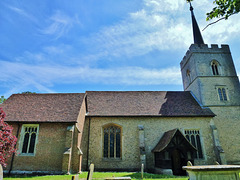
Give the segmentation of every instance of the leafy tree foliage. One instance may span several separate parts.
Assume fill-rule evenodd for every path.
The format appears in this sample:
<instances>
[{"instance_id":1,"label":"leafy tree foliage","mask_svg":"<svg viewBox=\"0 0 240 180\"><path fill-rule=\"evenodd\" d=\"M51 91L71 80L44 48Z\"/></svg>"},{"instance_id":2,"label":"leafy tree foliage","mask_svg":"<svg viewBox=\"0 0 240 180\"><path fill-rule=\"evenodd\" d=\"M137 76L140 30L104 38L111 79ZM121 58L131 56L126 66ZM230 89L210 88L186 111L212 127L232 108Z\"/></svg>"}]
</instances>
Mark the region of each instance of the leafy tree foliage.
<instances>
[{"instance_id":1,"label":"leafy tree foliage","mask_svg":"<svg viewBox=\"0 0 240 180\"><path fill-rule=\"evenodd\" d=\"M9 158L13 152L14 153L16 150L15 146L17 141L16 135L15 137L13 134L13 130L12 126L11 126L4 122L4 119L6 115L2 109L1 107L0 109L0 164L4 166L8 165L6 163L7 158Z\"/></svg>"},{"instance_id":2,"label":"leafy tree foliage","mask_svg":"<svg viewBox=\"0 0 240 180\"><path fill-rule=\"evenodd\" d=\"M235 14L239 13L240 9L240 0L214 0L213 2L216 6L213 8L211 12L207 13L207 18L205 19L209 20L215 18L228 19L228 17L234 14ZM190 2L194 0L192 0L187 0L187 2Z\"/></svg>"},{"instance_id":3,"label":"leafy tree foliage","mask_svg":"<svg viewBox=\"0 0 240 180\"><path fill-rule=\"evenodd\" d=\"M240 0L215 0L214 3L216 5L211 12L207 13L207 20L209 20L213 18L217 18L224 17L226 19L228 19L228 17L239 12L240 10Z\"/></svg>"},{"instance_id":4,"label":"leafy tree foliage","mask_svg":"<svg viewBox=\"0 0 240 180\"><path fill-rule=\"evenodd\" d=\"M22 92L21 94L36 94L36 92L24 91L26 92Z\"/></svg>"},{"instance_id":5,"label":"leafy tree foliage","mask_svg":"<svg viewBox=\"0 0 240 180\"><path fill-rule=\"evenodd\" d=\"M2 104L6 99L5 100L4 96L1 96L0 99L0 104Z\"/></svg>"}]
</instances>

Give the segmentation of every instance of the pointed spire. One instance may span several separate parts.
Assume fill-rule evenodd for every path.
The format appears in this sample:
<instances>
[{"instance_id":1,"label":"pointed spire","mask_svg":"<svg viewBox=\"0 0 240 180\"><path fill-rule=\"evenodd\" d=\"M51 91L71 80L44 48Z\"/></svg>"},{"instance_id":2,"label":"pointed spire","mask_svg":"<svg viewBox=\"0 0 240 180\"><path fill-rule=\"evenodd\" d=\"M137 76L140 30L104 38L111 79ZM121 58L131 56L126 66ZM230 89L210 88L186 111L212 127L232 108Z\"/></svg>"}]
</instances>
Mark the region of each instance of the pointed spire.
<instances>
[{"instance_id":1,"label":"pointed spire","mask_svg":"<svg viewBox=\"0 0 240 180\"><path fill-rule=\"evenodd\" d=\"M194 40L194 44L200 44L198 45L203 44L204 44L204 43L199 27L196 20L193 12L193 8L191 4L191 1L190 4L190 8L192 19L193 34Z\"/></svg>"}]
</instances>

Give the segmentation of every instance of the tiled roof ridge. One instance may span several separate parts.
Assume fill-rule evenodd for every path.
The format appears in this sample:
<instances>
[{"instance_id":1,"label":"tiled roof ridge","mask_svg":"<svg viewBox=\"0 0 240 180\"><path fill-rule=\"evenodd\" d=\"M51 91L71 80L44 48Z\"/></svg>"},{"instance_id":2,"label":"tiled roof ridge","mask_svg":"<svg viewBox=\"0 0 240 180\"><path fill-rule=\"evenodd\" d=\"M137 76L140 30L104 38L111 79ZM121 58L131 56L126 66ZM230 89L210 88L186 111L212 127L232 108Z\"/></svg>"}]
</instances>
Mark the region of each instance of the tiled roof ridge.
<instances>
[{"instance_id":1,"label":"tiled roof ridge","mask_svg":"<svg viewBox=\"0 0 240 180\"><path fill-rule=\"evenodd\" d=\"M85 94L85 92L81 93L33 93L29 94L25 93L27 94L23 93L24 94L20 93L13 94L9 97L13 96L18 95L63 95L76 94Z\"/></svg>"},{"instance_id":2,"label":"tiled roof ridge","mask_svg":"<svg viewBox=\"0 0 240 180\"><path fill-rule=\"evenodd\" d=\"M132 92L180 92L184 93L187 92L191 92L189 91L147 91L149 90L144 91L138 90L139 91L134 91L128 90L130 91L86 91L86 93L97 92L95 93L99 92L97 93L102 92L108 92L117 93Z\"/></svg>"}]
</instances>

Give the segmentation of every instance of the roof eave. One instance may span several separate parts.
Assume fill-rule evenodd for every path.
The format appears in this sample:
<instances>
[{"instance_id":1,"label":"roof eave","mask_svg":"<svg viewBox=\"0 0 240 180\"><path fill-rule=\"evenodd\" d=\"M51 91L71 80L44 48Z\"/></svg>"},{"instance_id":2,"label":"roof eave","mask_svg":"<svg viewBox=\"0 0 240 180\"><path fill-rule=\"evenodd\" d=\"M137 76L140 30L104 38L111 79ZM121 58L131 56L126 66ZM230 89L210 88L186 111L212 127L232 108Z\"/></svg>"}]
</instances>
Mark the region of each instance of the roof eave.
<instances>
[{"instance_id":1,"label":"roof eave","mask_svg":"<svg viewBox=\"0 0 240 180\"><path fill-rule=\"evenodd\" d=\"M10 123L77 123L77 121L18 121L14 120L14 121L9 120L8 122L8 120L4 120L5 122Z\"/></svg>"},{"instance_id":2,"label":"roof eave","mask_svg":"<svg viewBox=\"0 0 240 180\"><path fill-rule=\"evenodd\" d=\"M142 115L92 115L89 114L85 116L88 117L215 117L215 114L207 115L144 115L146 114Z\"/></svg>"}]
</instances>

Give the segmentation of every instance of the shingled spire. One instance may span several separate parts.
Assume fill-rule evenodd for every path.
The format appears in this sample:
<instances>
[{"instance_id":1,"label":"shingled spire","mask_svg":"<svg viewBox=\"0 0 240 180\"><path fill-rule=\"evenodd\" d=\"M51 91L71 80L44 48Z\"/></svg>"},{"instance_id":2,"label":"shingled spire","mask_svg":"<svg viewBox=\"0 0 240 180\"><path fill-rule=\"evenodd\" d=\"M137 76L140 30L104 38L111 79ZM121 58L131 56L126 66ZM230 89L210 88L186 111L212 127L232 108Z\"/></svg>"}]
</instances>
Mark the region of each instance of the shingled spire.
<instances>
[{"instance_id":1,"label":"shingled spire","mask_svg":"<svg viewBox=\"0 0 240 180\"><path fill-rule=\"evenodd\" d=\"M198 45L203 44L204 44L204 43L199 27L196 20L193 12L193 8L190 2L190 8L192 19L193 34L194 40L194 44L200 44Z\"/></svg>"}]
</instances>

